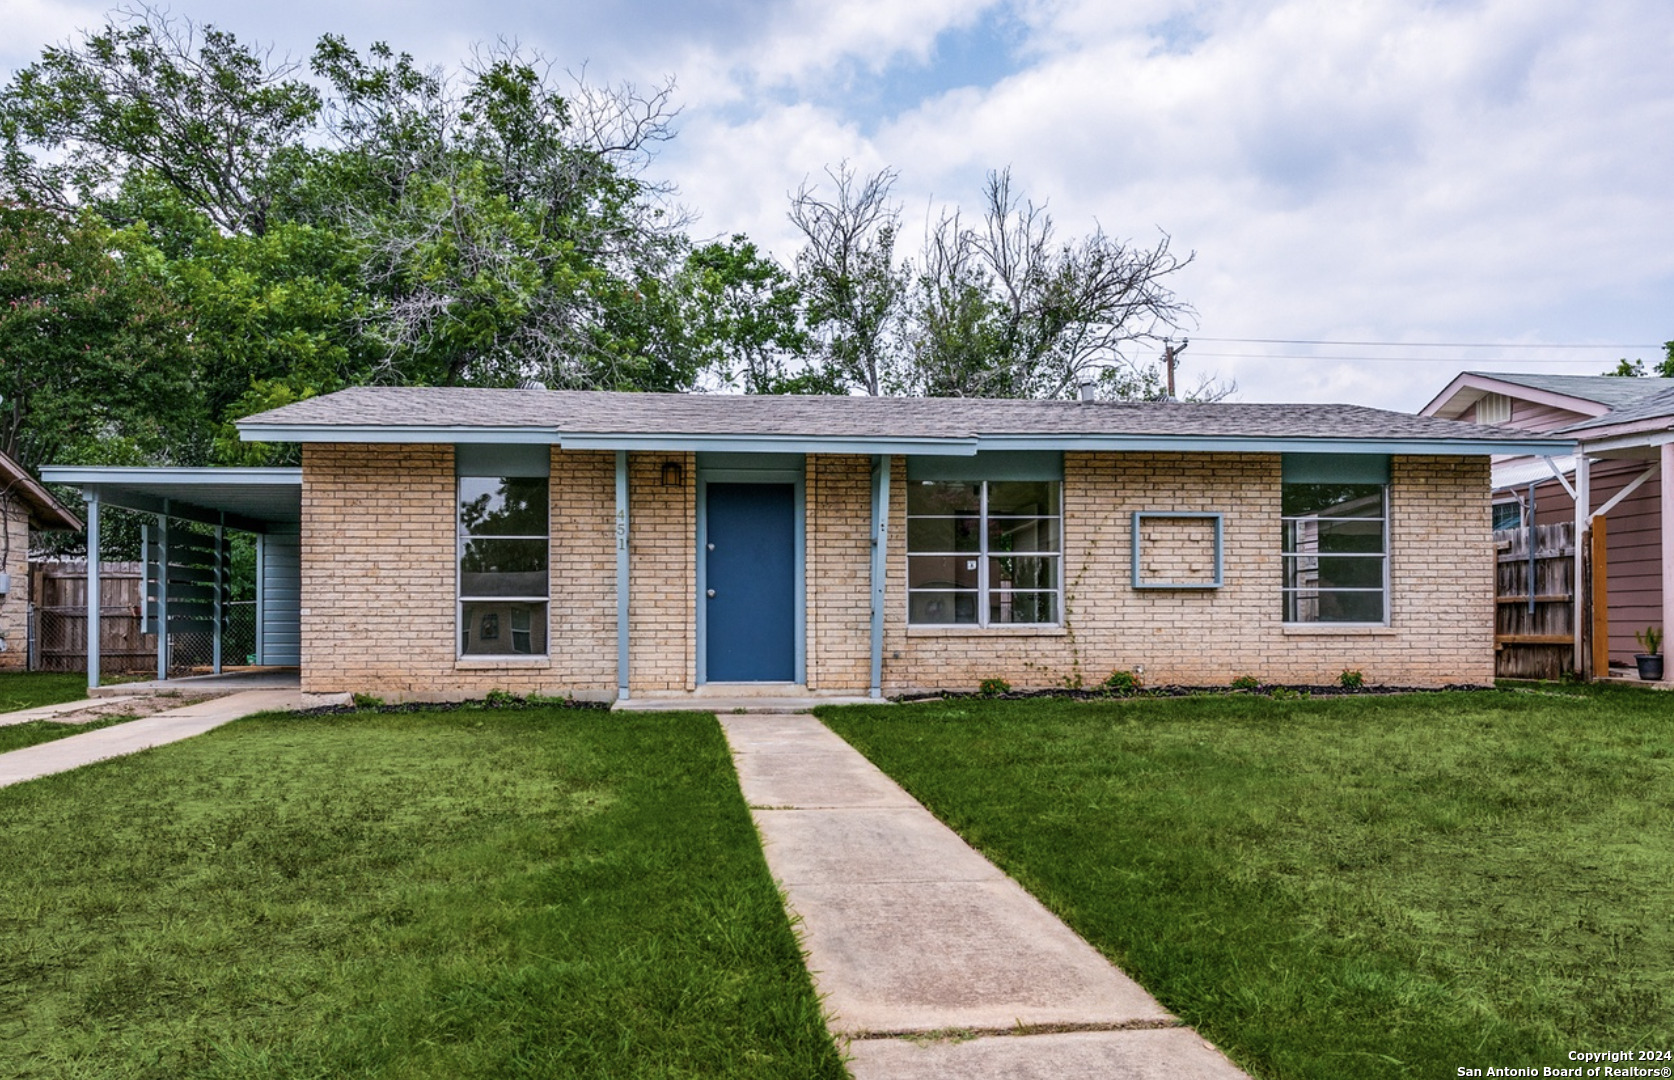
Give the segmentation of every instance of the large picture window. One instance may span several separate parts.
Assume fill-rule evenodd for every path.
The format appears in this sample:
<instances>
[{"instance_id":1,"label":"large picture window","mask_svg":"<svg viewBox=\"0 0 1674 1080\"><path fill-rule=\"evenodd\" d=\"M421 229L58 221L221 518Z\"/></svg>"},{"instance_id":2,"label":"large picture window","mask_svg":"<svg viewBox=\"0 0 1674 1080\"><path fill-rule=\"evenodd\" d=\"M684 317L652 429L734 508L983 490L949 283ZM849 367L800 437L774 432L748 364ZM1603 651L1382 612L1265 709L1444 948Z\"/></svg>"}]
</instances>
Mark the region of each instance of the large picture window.
<instances>
[{"instance_id":1,"label":"large picture window","mask_svg":"<svg viewBox=\"0 0 1674 1080\"><path fill-rule=\"evenodd\" d=\"M1061 616L1061 484L1057 481L965 481L921 480L908 482L907 526L909 624L948 625L1056 624Z\"/></svg>"},{"instance_id":2,"label":"large picture window","mask_svg":"<svg viewBox=\"0 0 1674 1080\"><path fill-rule=\"evenodd\" d=\"M1387 486L1380 484L1332 483L1285 483L1282 490L1283 550L1283 620L1288 623L1338 623L1385 624L1388 616Z\"/></svg>"},{"instance_id":3,"label":"large picture window","mask_svg":"<svg viewBox=\"0 0 1674 1080\"><path fill-rule=\"evenodd\" d=\"M548 479L544 477L495 477L461 476L458 481L457 525L460 650L462 656L538 656L547 654L549 559Z\"/></svg>"}]
</instances>

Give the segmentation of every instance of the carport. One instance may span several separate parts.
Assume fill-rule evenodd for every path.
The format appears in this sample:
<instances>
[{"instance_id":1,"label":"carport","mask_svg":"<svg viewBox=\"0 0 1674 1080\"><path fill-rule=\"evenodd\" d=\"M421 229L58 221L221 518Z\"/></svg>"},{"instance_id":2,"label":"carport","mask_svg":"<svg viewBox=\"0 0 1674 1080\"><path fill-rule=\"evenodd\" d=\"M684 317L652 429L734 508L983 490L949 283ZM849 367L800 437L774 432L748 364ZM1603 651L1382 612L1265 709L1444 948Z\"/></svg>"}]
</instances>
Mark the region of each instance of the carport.
<instances>
[{"instance_id":1,"label":"carport","mask_svg":"<svg viewBox=\"0 0 1674 1080\"><path fill-rule=\"evenodd\" d=\"M220 675L230 576L228 530L245 531L256 537L256 665L263 667L297 668L300 664L300 561L301 469L292 468L152 468L47 466L41 471L44 481L79 488L86 505L88 577L88 681L91 688L100 684L100 510L115 507L152 516L144 544L146 625L158 638L158 680L169 678L169 634L204 631L213 635L213 669ZM210 527L209 533L179 527L184 521Z\"/></svg>"}]
</instances>

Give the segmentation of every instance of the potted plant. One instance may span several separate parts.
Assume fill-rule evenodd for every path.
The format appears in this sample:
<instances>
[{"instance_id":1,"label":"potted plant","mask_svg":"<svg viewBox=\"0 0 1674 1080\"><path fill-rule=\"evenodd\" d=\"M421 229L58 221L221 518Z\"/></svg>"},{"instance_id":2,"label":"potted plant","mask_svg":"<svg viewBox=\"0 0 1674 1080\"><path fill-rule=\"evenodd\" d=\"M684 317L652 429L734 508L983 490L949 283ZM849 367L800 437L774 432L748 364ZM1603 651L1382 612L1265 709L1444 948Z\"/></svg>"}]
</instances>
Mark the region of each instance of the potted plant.
<instances>
[{"instance_id":1,"label":"potted plant","mask_svg":"<svg viewBox=\"0 0 1674 1080\"><path fill-rule=\"evenodd\" d=\"M1663 677L1664 661L1660 651L1662 633L1656 626L1649 626L1645 630L1635 632L1636 640L1645 651L1635 655L1636 662L1640 679L1646 681L1660 681Z\"/></svg>"}]
</instances>

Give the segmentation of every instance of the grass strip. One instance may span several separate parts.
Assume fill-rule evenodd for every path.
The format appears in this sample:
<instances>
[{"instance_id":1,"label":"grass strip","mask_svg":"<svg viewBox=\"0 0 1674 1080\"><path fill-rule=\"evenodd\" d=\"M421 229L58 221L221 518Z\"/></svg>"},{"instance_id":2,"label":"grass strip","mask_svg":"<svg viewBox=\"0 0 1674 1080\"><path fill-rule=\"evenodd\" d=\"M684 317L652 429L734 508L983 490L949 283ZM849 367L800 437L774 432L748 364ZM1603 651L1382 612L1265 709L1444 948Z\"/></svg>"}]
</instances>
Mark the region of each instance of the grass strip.
<instances>
[{"instance_id":1,"label":"grass strip","mask_svg":"<svg viewBox=\"0 0 1674 1080\"><path fill-rule=\"evenodd\" d=\"M1494 691L1321 701L1252 697L1114 702L977 702L821 710L834 728L1185 1019L1257 1076L1274 1078L1433 1077L1465 1068L1566 1066L1569 1050L1663 1049L1674 1024L1674 922L1668 918L1674 854L1674 728L1666 697L1631 690L1578 695Z\"/></svg>"},{"instance_id":2,"label":"grass strip","mask_svg":"<svg viewBox=\"0 0 1674 1080\"><path fill-rule=\"evenodd\" d=\"M0 713L12 712L30 708L79 700L88 696L86 675L79 673L7 672L0 675Z\"/></svg>"},{"instance_id":3,"label":"grass strip","mask_svg":"<svg viewBox=\"0 0 1674 1080\"><path fill-rule=\"evenodd\" d=\"M531 710L248 719L181 743L0 791L0 1075L35 1077L839 1077L843 1075L712 716Z\"/></svg>"},{"instance_id":4,"label":"grass strip","mask_svg":"<svg viewBox=\"0 0 1674 1080\"><path fill-rule=\"evenodd\" d=\"M0 753L24 748L127 722L134 717L123 715L115 715L95 719L84 723L65 723L48 720L29 721L24 723L0 726Z\"/></svg>"}]
</instances>

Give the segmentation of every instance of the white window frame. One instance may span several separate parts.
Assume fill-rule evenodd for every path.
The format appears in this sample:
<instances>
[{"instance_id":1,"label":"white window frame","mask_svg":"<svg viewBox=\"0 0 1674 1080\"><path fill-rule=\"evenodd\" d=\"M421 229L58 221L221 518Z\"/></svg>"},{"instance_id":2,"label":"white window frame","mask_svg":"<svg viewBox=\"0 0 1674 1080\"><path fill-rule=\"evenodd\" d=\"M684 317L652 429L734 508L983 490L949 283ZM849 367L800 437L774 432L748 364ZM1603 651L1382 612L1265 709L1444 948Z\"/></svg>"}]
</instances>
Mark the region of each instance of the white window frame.
<instances>
[{"instance_id":1,"label":"white window frame","mask_svg":"<svg viewBox=\"0 0 1674 1080\"><path fill-rule=\"evenodd\" d=\"M552 638L551 629L551 512L552 502L551 479L523 476L486 477L481 475L456 475L454 494L454 517L456 544L454 563L455 577L456 615L454 641L457 661L471 662L488 661L495 662L546 661L550 659ZM547 487L548 530L544 535L493 535L475 536L467 532L460 514L462 487L465 481L483 479L541 479ZM472 540L542 540L547 546L548 596L466 596L463 591L463 562L466 545ZM464 611L466 603L527 603L545 605L545 633L543 637L546 647L544 652L474 653L466 651L466 630ZM512 620L508 617L500 632L513 642ZM524 633L532 639L535 620L531 616L529 628Z\"/></svg>"},{"instance_id":2,"label":"white window frame","mask_svg":"<svg viewBox=\"0 0 1674 1080\"><path fill-rule=\"evenodd\" d=\"M905 581L909 583L904 589L907 626L922 628L952 628L975 629L1027 627L1053 628L1063 626L1064 560L1064 484L1063 480L1019 481L1056 484L1058 512L1053 515L1035 514L1027 517L1037 520L1049 520L1055 522L1056 550L1048 552L1012 552L991 556L988 544L989 530L988 494L990 484L1014 482L1008 480L982 481L942 481L952 483L974 483L980 485L978 519L979 552L914 551L910 545L912 520L956 520L959 515L917 515L907 512ZM1013 623L1009 622L993 623L989 615L991 586L990 559L1007 555L1024 557L1037 556L1054 558L1056 566L1054 589L1009 590L1021 593L1051 593L1055 598L1055 620L1051 622ZM912 598L915 593L969 593L970 589L914 588L910 586L911 560L915 556L941 558L978 558L978 583L975 591L977 622L914 622L912 618Z\"/></svg>"},{"instance_id":3,"label":"white window frame","mask_svg":"<svg viewBox=\"0 0 1674 1080\"><path fill-rule=\"evenodd\" d=\"M1369 521L1374 519L1332 517L1315 514L1293 516L1281 514L1280 558L1281 568L1280 586L1281 602L1289 608L1288 595L1310 591L1381 593L1382 620L1374 622L1361 622L1282 619L1282 625L1289 627L1385 627L1390 625L1392 601L1391 588L1391 554L1390 550L1391 484L1385 483L1376 485L1368 484L1360 486L1378 486L1381 490L1382 512L1379 519L1381 526L1381 552L1375 555L1368 553L1288 553L1284 551L1284 534L1292 523L1311 521ZM1286 586L1285 561L1307 557L1319 559L1342 558L1382 558L1381 586L1377 589L1366 587L1336 588L1322 590L1316 585L1311 589L1300 586Z\"/></svg>"}]
</instances>

